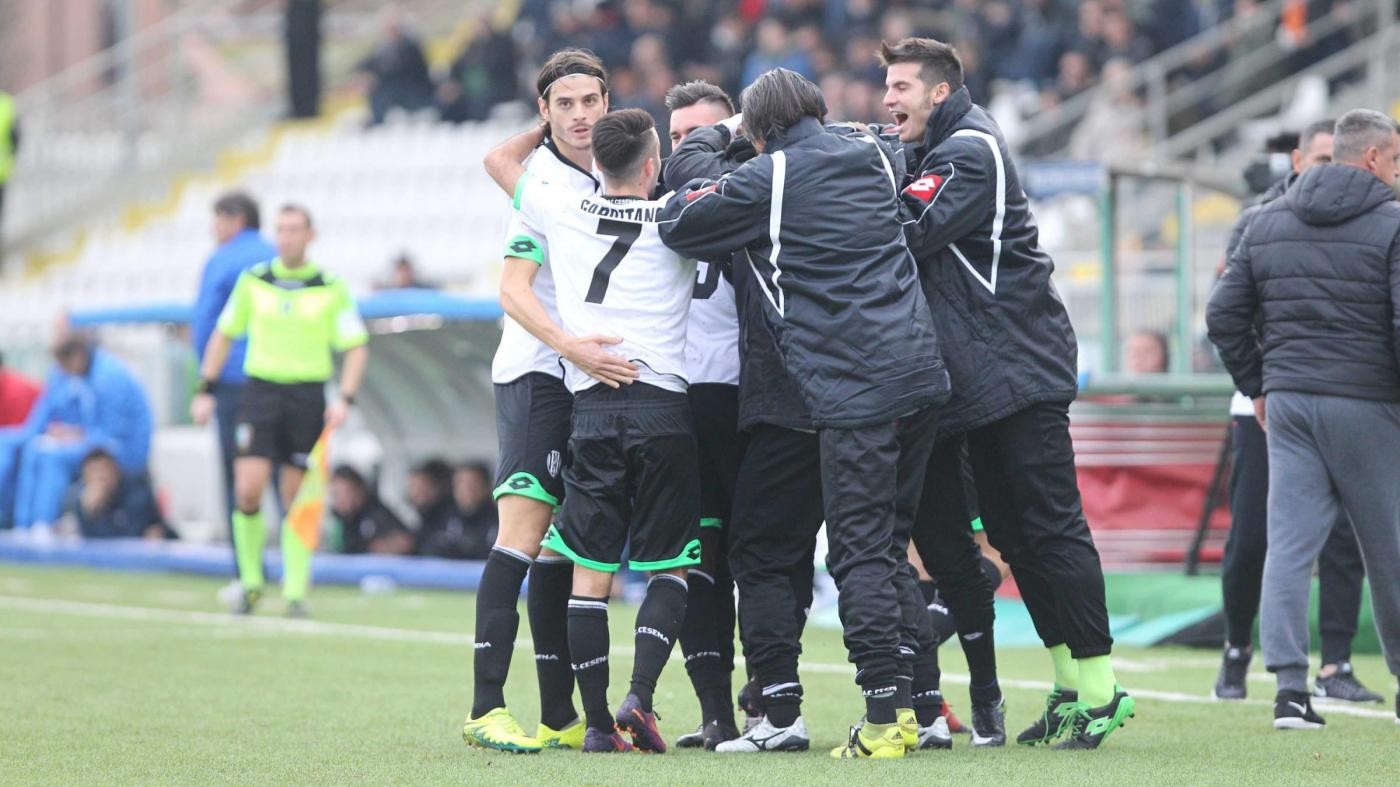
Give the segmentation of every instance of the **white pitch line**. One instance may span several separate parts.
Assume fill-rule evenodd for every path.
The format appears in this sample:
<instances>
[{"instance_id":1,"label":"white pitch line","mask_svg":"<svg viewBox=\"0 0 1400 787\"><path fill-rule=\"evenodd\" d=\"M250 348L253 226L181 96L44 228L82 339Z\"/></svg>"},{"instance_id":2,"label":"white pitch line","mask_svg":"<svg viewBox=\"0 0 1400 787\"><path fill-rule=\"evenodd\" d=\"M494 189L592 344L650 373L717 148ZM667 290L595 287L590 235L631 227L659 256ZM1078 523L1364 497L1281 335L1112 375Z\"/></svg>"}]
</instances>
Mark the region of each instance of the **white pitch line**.
<instances>
[{"instance_id":1,"label":"white pitch line","mask_svg":"<svg viewBox=\"0 0 1400 787\"><path fill-rule=\"evenodd\" d=\"M396 642L442 644L467 647L474 643L474 637L465 634L307 620L293 620L263 617L240 617L224 613L131 606L4 595L0 595L0 607L24 611L129 620L207 625L231 629L243 627L266 631L317 636L345 637ZM1135 688L1131 692L1135 698L1182 704L1212 705L1219 702L1210 696ZM1368 718L1395 719L1391 712L1331 703L1318 704L1328 712ZM798 671L822 674L853 675L853 665L812 662L801 662ZM1000 677L999 682L1004 687L1044 692L1053 688L1050 682ZM965 685L970 681L969 675L944 672L941 678L953 683ZM1230 702L1250 706L1272 706L1272 702L1265 700L1240 700ZM629 655L634 651L631 647L615 646L610 649L612 655ZM533 647L529 639L517 639L515 645L524 648Z\"/></svg>"}]
</instances>

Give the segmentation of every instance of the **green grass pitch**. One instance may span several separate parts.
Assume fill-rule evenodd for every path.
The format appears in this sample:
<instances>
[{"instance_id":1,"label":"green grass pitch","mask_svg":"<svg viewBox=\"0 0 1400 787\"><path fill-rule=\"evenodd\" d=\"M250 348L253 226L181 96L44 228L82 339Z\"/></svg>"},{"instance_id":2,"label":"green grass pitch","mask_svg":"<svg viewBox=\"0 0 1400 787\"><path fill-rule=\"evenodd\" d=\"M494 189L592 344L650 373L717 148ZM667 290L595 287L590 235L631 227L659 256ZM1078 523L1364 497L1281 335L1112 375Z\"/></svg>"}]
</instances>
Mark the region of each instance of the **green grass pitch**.
<instances>
[{"instance_id":1,"label":"green grass pitch","mask_svg":"<svg viewBox=\"0 0 1400 787\"><path fill-rule=\"evenodd\" d=\"M1124 650L1117 653L1120 680L1138 695L1138 715L1099 751L1070 753L1020 747L974 752L960 735L952 752L923 752L896 762L836 762L826 755L862 711L836 632L809 631L804 658L805 714L815 750L807 754L731 756L694 752L586 757L574 752L509 755L470 749L460 740L461 721L470 704L472 603L470 595L403 590L387 596L365 596L350 588L318 588L311 597L315 619L305 623L280 620L280 600L268 601L256 621L233 619L214 602L219 581L175 575L142 575L2 564L0 568L0 784L481 785L908 785L942 783L960 785L1394 785L1400 783L1400 731L1387 704L1348 714L1321 708L1330 725L1321 733L1275 732L1270 728L1272 684L1257 663L1246 704L1219 704L1206 700L1217 666L1215 653L1177 649ZM1049 663L1037 650L1003 650L1001 668L1012 735L1036 714ZM699 711L679 660L670 662L655 699L669 739L695 726ZM530 649L517 646L507 693L513 712L531 731L538 715ZM631 607L613 606L613 703L620 702L630 670ZM964 666L956 647L944 648L945 691L958 710L966 710ZM1360 676L1385 695L1395 689L1378 656L1355 661Z\"/></svg>"}]
</instances>

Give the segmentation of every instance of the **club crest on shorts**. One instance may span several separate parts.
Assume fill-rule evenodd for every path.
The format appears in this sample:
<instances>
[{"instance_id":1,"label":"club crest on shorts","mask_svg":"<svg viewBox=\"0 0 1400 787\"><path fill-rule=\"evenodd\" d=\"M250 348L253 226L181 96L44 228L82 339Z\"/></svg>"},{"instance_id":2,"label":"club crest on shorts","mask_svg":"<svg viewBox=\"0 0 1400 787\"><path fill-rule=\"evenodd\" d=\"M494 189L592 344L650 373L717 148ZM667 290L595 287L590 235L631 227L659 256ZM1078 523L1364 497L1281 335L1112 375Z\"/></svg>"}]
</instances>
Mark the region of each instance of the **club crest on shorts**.
<instances>
[{"instance_id":1,"label":"club crest on shorts","mask_svg":"<svg viewBox=\"0 0 1400 787\"><path fill-rule=\"evenodd\" d=\"M238 451L242 452L246 452L251 449L253 438L254 426L250 423L239 423L235 429L235 444Z\"/></svg>"},{"instance_id":2,"label":"club crest on shorts","mask_svg":"<svg viewBox=\"0 0 1400 787\"><path fill-rule=\"evenodd\" d=\"M561 466L561 453L557 450L551 450L547 456L546 466L548 472L551 477L558 477Z\"/></svg>"}]
</instances>

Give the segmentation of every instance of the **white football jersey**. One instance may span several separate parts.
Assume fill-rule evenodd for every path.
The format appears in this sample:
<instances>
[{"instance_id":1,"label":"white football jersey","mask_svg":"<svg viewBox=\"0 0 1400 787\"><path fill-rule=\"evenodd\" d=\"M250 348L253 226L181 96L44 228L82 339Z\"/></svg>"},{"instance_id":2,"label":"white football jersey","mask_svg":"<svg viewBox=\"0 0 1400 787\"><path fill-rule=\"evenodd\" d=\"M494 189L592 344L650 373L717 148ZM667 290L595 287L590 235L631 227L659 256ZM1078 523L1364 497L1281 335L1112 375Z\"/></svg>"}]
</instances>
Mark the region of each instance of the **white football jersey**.
<instances>
[{"instance_id":1,"label":"white football jersey","mask_svg":"<svg viewBox=\"0 0 1400 787\"><path fill-rule=\"evenodd\" d=\"M540 372L559 378L564 377L564 365L556 352L527 331L509 316L504 315L501 339L492 364L492 381L498 384L510 382L532 372ZM556 302L556 289L549 261L547 240L542 231L525 219L516 204L513 208L502 255L532 259L542 266L533 283L533 290L548 314L557 322L559 318ZM526 165L526 170L531 176L548 180L581 196L594 193L599 187L600 179L597 173L586 173L561 155L547 139L531 156Z\"/></svg>"},{"instance_id":2,"label":"white football jersey","mask_svg":"<svg viewBox=\"0 0 1400 787\"><path fill-rule=\"evenodd\" d=\"M718 265L697 260L697 277L691 303L687 336L686 359L690 384L713 383L737 385L739 381L739 324L733 286L722 274Z\"/></svg>"},{"instance_id":3,"label":"white football jersey","mask_svg":"<svg viewBox=\"0 0 1400 787\"><path fill-rule=\"evenodd\" d=\"M552 251L550 264L553 269L562 328L576 336L596 334L620 337L624 341L607 349L637 364L641 381L680 393L687 389L686 328L696 277L696 264L668 249L659 238L656 220L669 195L655 202L638 198L580 195L574 190L528 174L517 189L517 204L527 223L542 229ZM576 393L599 383L570 365L564 381Z\"/></svg>"}]
</instances>

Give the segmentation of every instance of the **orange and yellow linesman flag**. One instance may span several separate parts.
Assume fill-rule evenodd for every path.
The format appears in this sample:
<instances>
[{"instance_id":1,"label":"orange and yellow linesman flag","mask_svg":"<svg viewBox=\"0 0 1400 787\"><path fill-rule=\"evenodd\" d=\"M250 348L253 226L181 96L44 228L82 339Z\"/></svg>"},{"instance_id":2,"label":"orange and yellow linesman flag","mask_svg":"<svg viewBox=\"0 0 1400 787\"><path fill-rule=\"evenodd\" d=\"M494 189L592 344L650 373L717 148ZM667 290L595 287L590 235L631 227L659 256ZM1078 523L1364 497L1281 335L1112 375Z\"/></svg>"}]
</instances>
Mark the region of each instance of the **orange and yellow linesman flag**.
<instances>
[{"instance_id":1,"label":"orange and yellow linesman flag","mask_svg":"<svg viewBox=\"0 0 1400 787\"><path fill-rule=\"evenodd\" d=\"M328 448L334 430L328 427L322 433L309 456L307 470L297 494L287 514L286 525L308 551L314 552L318 547L325 513L329 478L329 461Z\"/></svg>"},{"instance_id":2,"label":"orange and yellow linesman flag","mask_svg":"<svg viewBox=\"0 0 1400 787\"><path fill-rule=\"evenodd\" d=\"M306 473L281 528L283 578L283 597L289 601L303 601L310 585L312 557L318 545L326 504L328 481L328 449L333 430L328 428L322 432L310 455Z\"/></svg>"}]
</instances>

